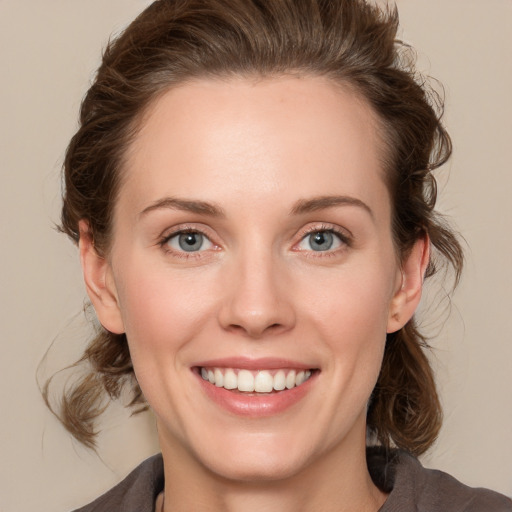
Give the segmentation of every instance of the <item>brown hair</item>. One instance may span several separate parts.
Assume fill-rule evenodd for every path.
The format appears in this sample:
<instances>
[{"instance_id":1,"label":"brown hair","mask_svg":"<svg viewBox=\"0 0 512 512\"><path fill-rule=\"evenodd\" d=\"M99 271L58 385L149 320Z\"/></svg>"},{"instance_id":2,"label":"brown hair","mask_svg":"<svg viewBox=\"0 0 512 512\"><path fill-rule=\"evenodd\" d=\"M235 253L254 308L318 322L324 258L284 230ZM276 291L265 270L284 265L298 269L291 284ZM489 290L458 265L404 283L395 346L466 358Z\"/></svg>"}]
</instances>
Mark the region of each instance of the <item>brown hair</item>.
<instances>
[{"instance_id":1,"label":"brown hair","mask_svg":"<svg viewBox=\"0 0 512 512\"><path fill-rule=\"evenodd\" d=\"M272 76L295 73L327 77L356 91L369 103L380 119L387 148L386 175L393 205L393 232L398 253L404 256L418 238L429 235L434 254L427 271L428 277L436 272L435 259L452 264L457 281L462 268L462 251L456 237L435 213L436 185L432 172L449 158L451 151L450 139L440 122L442 111L440 98L419 81L411 63L410 48L395 39L399 21L396 9L382 10L362 0L158 0L146 9L121 35L107 46L97 75L82 103L79 129L69 144L64 165L65 187L61 229L77 243L79 239L78 221L84 219L88 221L95 247L99 254L108 254L113 208L122 177L123 157L148 106L173 85L195 78L242 76ZM384 446L397 446L418 454L424 452L436 438L441 424L441 410L432 371L423 349L428 345L412 319L402 330L388 336L381 373L373 393L367 416L369 432ZM130 406L143 405L144 399L134 375L125 335L112 334L100 328L79 362L89 362L89 371L64 397L58 416L74 436L87 445L94 446L96 420L103 410L106 396L117 399L123 386L128 385L133 393Z\"/></svg>"}]
</instances>

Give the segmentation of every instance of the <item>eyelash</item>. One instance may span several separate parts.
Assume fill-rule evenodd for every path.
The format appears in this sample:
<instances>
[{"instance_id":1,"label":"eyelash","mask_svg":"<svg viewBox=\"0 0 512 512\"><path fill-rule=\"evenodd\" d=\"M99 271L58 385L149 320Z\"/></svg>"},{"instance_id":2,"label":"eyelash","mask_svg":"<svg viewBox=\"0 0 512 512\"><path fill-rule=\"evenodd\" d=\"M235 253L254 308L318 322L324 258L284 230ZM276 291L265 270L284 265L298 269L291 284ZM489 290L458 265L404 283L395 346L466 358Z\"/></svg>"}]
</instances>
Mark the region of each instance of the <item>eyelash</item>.
<instances>
[{"instance_id":1,"label":"eyelash","mask_svg":"<svg viewBox=\"0 0 512 512\"><path fill-rule=\"evenodd\" d=\"M352 237L346 233L337 228L333 225L322 224L321 226L311 226L303 230L300 234L300 239L298 243L294 244L294 248L304 241L311 234L324 232L334 234L341 243L343 247L325 251L317 251L298 249L294 249L298 252L302 252L309 257L328 257L337 255L341 251L352 246ZM167 253L169 253L176 257L185 259L200 258L205 251L178 251L170 247L169 241L175 237L188 233L199 234L206 238L217 250L219 246L212 241L210 236L203 230L197 227L187 226L180 226L164 236L159 240L158 245Z\"/></svg>"},{"instance_id":2,"label":"eyelash","mask_svg":"<svg viewBox=\"0 0 512 512\"><path fill-rule=\"evenodd\" d=\"M170 247L169 242L175 237L186 234L199 234L206 238L217 249L218 245L211 241L211 237L203 230L197 227L185 226L179 226L173 231L165 235L159 240L158 245L167 253L171 254L175 257L186 259L201 258L204 251L193 251L189 252L176 250Z\"/></svg>"},{"instance_id":3,"label":"eyelash","mask_svg":"<svg viewBox=\"0 0 512 512\"><path fill-rule=\"evenodd\" d=\"M333 250L321 251L317 251L297 249L300 252L304 252L305 256L314 258L321 257L321 258L337 256L340 252L348 248L352 247L353 241L352 236L333 225L322 224L321 226L315 225L307 228L301 232L299 242L294 247L300 244L310 235L316 233L330 233L337 237L343 246Z\"/></svg>"}]
</instances>

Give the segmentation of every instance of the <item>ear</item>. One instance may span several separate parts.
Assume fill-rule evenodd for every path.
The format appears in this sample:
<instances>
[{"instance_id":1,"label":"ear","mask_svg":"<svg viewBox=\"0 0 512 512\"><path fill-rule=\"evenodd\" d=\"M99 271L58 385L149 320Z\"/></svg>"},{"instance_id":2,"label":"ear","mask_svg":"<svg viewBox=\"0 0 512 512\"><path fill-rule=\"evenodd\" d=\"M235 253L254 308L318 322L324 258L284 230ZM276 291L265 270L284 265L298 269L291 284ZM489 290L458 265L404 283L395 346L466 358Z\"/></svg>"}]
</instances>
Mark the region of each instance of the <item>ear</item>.
<instances>
[{"instance_id":1,"label":"ear","mask_svg":"<svg viewBox=\"0 0 512 512\"><path fill-rule=\"evenodd\" d=\"M80 235L79 242L80 259L86 288L89 297L92 303L98 318L104 328L113 333L120 334L125 331L121 315L117 293L110 264L107 259L99 255L95 247L89 225L87 221L81 220L79 223L79 231Z\"/></svg>"},{"instance_id":2,"label":"ear","mask_svg":"<svg viewBox=\"0 0 512 512\"><path fill-rule=\"evenodd\" d=\"M398 279L396 290L390 305L387 329L387 333L391 333L399 330L411 319L420 302L424 278L430 255L430 241L427 234L425 236L417 240L402 264L401 269L401 279Z\"/></svg>"}]
</instances>

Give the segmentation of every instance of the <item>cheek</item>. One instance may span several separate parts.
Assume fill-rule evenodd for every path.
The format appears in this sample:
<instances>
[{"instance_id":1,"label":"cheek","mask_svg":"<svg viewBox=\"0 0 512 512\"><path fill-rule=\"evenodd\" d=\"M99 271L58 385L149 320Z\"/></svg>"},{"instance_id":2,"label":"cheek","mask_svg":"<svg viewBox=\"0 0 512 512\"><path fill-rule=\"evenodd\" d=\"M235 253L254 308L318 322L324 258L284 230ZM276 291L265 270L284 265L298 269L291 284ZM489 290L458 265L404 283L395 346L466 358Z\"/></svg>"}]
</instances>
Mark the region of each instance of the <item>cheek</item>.
<instances>
[{"instance_id":1,"label":"cheek","mask_svg":"<svg viewBox=\"0 0 512 512\"><path fill-rule=\"evenodd\" d=\"M168 357L178 357L180 348L202 331L214 315L215 299L216 295L211 278L192 272L178 272L156 266L157 265L132 265L140 272L120 272L124 277L119 290L119 300L127 336L134 365L139 366L152 360L156 365L164 353Z\"/></svg>"},{"instance_id":2,"label":"cheek","mask_svg":"<svg viewBox=\"0 0 512 512\"><path fill-rule=\"evenodd\" d=\"M301 302L308 305L307 310L312 318L316 318L330 334L329 338L336 337L336 333L351 333L347 340L352 339L356 344L364 343L366 338L369 342L372 337L367 334L374 332L380 338L386 334L387 323L394 285L394 273L390 271L390 266L380 265L362 265L338 269L324 275L316 275L314 283L301 291L302 298ZM359 336L363 338L358 340Z\"/></svg>"},{"instance_id":3,"label":"cheek","mask_svg":"<svg viewBox=\"0 0 512 512\"><path fill-rule=\"evenodd\" d=\"M341 382L338 389L358 389L363 397L371 392L379 374L385 347L389 308L393 292L394 273L390 271L391 266L377 265L373 266L369 265L358 269L354 267L340 270L324 280L317 280L314 288L304 292L312 296L308 302L309 308L304 313L317 336L319 335L329 354L329 365Z\"/></svg>"}]
</instances>

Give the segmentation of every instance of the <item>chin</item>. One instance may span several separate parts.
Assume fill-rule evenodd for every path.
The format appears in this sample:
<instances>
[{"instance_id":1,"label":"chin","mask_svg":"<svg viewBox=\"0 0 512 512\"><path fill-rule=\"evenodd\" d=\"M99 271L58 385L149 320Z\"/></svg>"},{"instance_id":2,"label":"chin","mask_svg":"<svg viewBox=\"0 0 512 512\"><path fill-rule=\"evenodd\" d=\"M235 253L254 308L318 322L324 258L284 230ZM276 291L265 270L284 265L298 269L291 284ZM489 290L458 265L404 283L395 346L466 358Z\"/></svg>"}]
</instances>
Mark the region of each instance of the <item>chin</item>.
<instances>
[{"instance_id":1,"label":"chin","mask_svg":"<svg viewBox=\"0 0 512 512\"><path fill-rule=\"evenodd\" d=\"M312 446L316 443L311 443L311 434L300 440L300 431L292 435L289 431L280 435L274 433L243 434L228 436L228 440L217 435L217 442L214 450L209 449L197 454L204 465L211 471L219 476L232 481L253 482L265 482L285 480L298 474L308 466L317 457L321 456L318 449L313 453L309 453L307 448Z\"/></svg>"}]
</instances>

